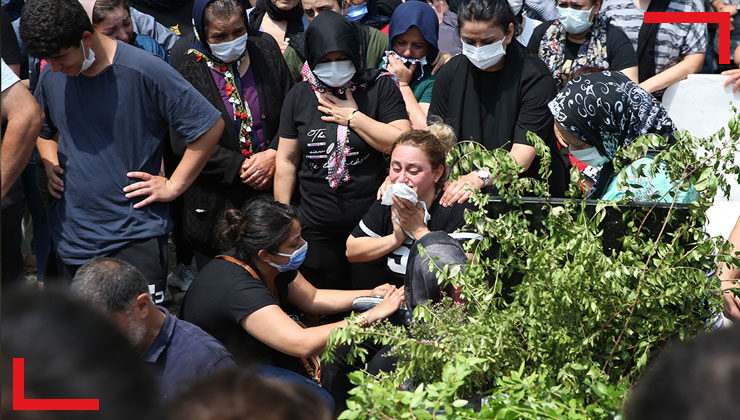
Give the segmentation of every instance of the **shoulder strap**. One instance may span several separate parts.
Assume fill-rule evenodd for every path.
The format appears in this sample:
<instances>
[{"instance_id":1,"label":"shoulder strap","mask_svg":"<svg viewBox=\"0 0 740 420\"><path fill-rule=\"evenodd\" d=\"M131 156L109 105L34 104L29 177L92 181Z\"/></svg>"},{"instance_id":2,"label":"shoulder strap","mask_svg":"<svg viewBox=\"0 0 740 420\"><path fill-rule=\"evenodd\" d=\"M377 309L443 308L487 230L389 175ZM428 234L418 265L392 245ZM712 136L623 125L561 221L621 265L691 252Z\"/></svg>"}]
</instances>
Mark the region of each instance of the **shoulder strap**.
<instances>
[{"instance_id":1,"label":"shoulder strap","mask_svg":"<svg viewBox=\"0 0 740 420\"><path fill-rule=\"evenodd\" d=\"M238 265L240 266L248 272L256 279L262 279L254 270L254 269L242 261L233 257L225 255L218 255L213 258L218 259L222 259ZM268 289L277 303L280 302L274 282L275 281L269 281L263 280Z\"/></svg>"}]
</instances>

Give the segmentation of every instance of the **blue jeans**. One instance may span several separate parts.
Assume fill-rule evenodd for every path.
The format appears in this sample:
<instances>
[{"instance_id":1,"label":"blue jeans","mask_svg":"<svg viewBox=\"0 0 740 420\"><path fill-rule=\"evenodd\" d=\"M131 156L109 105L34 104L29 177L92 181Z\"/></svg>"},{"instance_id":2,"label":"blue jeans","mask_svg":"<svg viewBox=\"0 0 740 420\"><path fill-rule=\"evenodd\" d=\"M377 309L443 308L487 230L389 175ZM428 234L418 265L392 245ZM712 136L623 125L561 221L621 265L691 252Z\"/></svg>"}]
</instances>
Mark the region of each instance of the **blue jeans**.
<instances>
[{"instance_id":1,"label":"blue jeans","mask_svg":"<svg viewBox=\"0 0 740 420\"><path fill-rule=\"evenodd\" d=\"M261 376L274 378L295 384L306 386L315 392L325 403L330 413L334 414L335 408L335 402L333 397L329 393L316 383L304 376L292 371L285 369L269 365L262 365L258 371Z\"/></svg>"},{"instance_id":2,"label":"blue jeans","mask_svg":"<svg viewBox=\"0 0 740 420\"><path fill-rule=\"evenodd\" d=\"M36 256L37 272L37 278L39 282L44 280L43 276L45 269L46 261L50 250L51 240L45 209L41 199L37 174L37 166L41 166L38 152L34 150L33 156L21 176L23 181L24 194L26 201L33 223L33 249Z\"/></svg>"}]
</instances>

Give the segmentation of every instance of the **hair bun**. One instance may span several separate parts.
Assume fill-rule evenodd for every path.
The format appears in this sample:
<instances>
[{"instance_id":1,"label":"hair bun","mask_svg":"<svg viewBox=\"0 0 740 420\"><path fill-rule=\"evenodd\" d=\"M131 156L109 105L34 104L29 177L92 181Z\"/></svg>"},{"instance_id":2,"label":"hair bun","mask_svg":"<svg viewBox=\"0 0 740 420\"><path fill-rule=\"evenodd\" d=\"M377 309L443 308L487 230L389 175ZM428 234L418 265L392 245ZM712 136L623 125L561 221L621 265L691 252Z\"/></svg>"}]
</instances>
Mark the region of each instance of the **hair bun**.
<instances>
[{"instance_id":1,"label":"hair bun","mask_svg":"<svg viewBox=\"0 0 740 420\"><path fill-rule=\"evenodd\" d=\"M227 209L221 219L218 227L218 231L223 240L227 242L234 242L238 237L241 227L244 222L244 216L240 209Z\"/></svg>"},{"instance_id":2,"label":"hair bun","mask_svg":"<svg viewBox=\"0 0 740 420\"><path fill-rule=\"evenodd\" d=\"M455 143L456 139L454 131L450 126L442 122L441 118L437 116L432 116L430 119L431 124L425 129L432 134L438 139L446 154L449 153Z\"/></svg>"}]
</instances>

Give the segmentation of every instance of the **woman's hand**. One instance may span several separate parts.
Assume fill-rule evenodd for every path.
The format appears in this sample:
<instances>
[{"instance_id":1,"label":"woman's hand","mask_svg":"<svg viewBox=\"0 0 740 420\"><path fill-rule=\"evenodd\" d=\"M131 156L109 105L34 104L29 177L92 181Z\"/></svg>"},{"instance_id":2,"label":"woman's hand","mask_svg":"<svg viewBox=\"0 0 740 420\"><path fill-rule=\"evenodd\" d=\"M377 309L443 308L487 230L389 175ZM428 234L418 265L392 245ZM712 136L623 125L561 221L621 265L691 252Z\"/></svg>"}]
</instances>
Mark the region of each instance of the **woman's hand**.
<instances>
[{"instance_id":1,"label":"woman's hand","mask_svg":"<svg viewBox=\"0 0 740 420\"><path fill-rule=\"evenodd\" d=\"M394 217L391 217L391 220L393 228L393 235L395 240L395 244L394 249L402 245L406 240L408 236L399 223L395 219Z\"/></svg>"},{"instance_id":2,"label":"woman's hand","mask_svg":"<svg viewBox=\"0 0 740 420\"><path fill-rule=\"evenodd\" d=\"M386 69L396 75L398 79L401 86L406 86L410 83L415 70L418 63L414 63L409 67L407 68L404 62L394 55L392 54L388 56L388 63Z\"/></svg>"},{"instance_id":3,"label":"woman's hand","mask_svg":"<svg viewBox=\"0 0 740 420\"><path fill-rule=\"evenodd\" d=\"M431 64L433 68L431 72L432 75L435 75L443 66L445 64L450 60L452 56L448 53L443 51L440 51L437 56L436 60Z\"/></svg>"},{"instance_id":4,"label":"woman's hand","mask_svg":"<svg viewBox=\"0 0 740 420\"><path fill-rule=\"evenodd\" d=\"M371 295L376 296L385 296L385 293L390 290L393 291L396 287L387 283L384 284L376 287L371 291Z\"/></svg>"},{"instance_id":5,"label":"woman's hand","mask_svg":"<svg viewBox=\"0 0 740 420\"><path fill-rule=\"evenodd\" d=\"M456 203L462 203L466 202L474 191L477 191L484 187L484 181L473 172L460 177L456 180L448 183L445 188L445 192L440 200L440 204L444 207L449 207Z\"/></svg>"},{"instance_id":6,"label":"woman's hand","mask_svg":"<svg viewBox=\"0 0 740 420\"><path fill-rule=\"evenodd\" d=\"M371 323L384 319L393 314L399 308L405 297L404 292L404 287L396 289L395 286L390 286L383 295L384 298L382 302L373 308L364 313L368 322Z\"/></svg>"},{"instance_id":7,"label":"woman's hand","mask_svg":"<svg viewBox=\"0 0 740 420\"><path fill-rule=\"evenodd\" d=\"M159 176L155 176L145 172L130 172L126 174L130 178L138 178L144 180L127 186L123 188L124 196L129 199L141 196L149 196L132 207L138 209L155 202L169 202L178 197L180 193L171 180L167 178Z\"/></svg>"},{"instance_id":8,"label":"woman's hand","mask_svg":"<svg viewBox=\"0 0 740 420\"><path fill-rule=\"evenodd\" d=\"M421 202L417 202L415 205L408 200L394 196L393 197L392 213L398 218L398 224L406 231L412 234L417 241L419 239L429 232L425 222L425 213Z\"/></svg>"},{"instance_id":9,"label":"woman's hand","mask_svg":"<svg viewBox=\"0 0 740 420\"><path fill-rule=\"evenodd\" d=\"M326 115L321 117L323 121L346 126L348 125L348 120L352 113L358 109L358 107L353 97L350 89L346 89L346 99L343 100L338 98L330 93L319 93L318 96L319 103L318 110Z\"/></svg>"},{"instance_id":10,"label":"woman's hand","mask_svg":"<svg viewBox=\"0 0 740 420\"><path fill-rule=\"evenodd\" d=\"M740 68L734 69L724 71L720 74L729 76L725 82L724 82L723 86L726 87L731 84L733 84L733 93L737 93L740 88Z\"/></svg>"},{"instance_id":11,"label":"woman's hand","mask_svg":"<svg viewBox=\"0 0 740 420\"><path fill-rule=\"evenodd\" d=\"M721 283L721 288L724 305L724 315L734 322L740 321L740 298L735 295L730 289L740 287L734 280L723 280Z\"/></svg>"},{"instance_id":12,"label":"woman's hand","mask_svg":"<svg viewBox=\"0 0 740 420\"><path fill-rule=\"evenodd\" d=\"M387 176L384 181L378 189L376 197L377 200L381 200L388 186L391 184L389 175Z\"/></svg>"},{"instance_id":13,"label":"woman's hand","mask_svg":"<svg viewBox=\"0 0 740 420\"><path fill-rule=\"evenodd\" d=\"M257 190L263 190L269 187L272 183L275 172L275 157L277 153L274 149L269 149L257 153L252 156L245 159L242 165L240 177L243 183Z\"/></svg>"}]
</instances>

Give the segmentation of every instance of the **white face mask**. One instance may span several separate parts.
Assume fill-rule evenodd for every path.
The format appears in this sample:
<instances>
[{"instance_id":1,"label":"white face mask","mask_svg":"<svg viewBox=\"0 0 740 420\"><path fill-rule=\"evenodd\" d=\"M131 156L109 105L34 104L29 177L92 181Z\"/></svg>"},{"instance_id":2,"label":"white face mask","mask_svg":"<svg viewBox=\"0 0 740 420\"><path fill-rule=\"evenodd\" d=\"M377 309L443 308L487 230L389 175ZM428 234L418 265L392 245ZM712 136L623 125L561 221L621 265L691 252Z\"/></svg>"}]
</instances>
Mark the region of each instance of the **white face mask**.
<instances>
[{"instance_id":1,"label":"white face mask","mask_svg":"<svg viewBox=\"0 0 740 420\"><path fill-rule=\"evenodd\" d=\"M519 13L522 9L523 5L523 0L508 0L508 2L515 16L519 14Z\"/></svg>"},{"instance_id":2,"label":"white face mask","mask_svg":"<svg viewBox=\"0 0 740 420\"><path fill-rule=\"evenodd\" d=\"M208 43L209 46L215 58L225 63L230 63L235 61L241 57L245 53L248 35L246 32L245 34L230 41L214 44Z\"/></svg>"},{"instance_id":3,"label":"white face mask","mask_svg":"<svg viewBox=\"0 0 740 420\"><path fill-rule=\"evenodd\" d=\"M601 155L595 147L590 147L583 149L578 150L574 150L569 147L569 152L577 159L585 164L595 167L600 167L610 160L606 156Z\"/></svg>"},{"instance_id":4,"label":"white face mask","mask_svg":"<svg viewBox=\"0 0 740 420\"><path fill-rule=\"evenodd\" d=\"M580 10L569 8L557 7L559 20L567 32L573 34L579 34L588 30L591 25L590 15L593 7L587 10Z\"/></svg>"},{"instance_id":5,"label":"white face mask","mask_svg":"<svg viewBox=\"0 0 740 420\"><path fill-rule=\"evenodd\" d=\"M462 52L470 61L473 64L480 69L484 70L497 64L503 57L507 53L503 47L503 42L506 38L505 36L503 39L497 42L477 48L464 42L462 44Z\"/></svg>"},{"instance_id":6,"label":"white face mask","mask_svg":"<svg viewBox=\"0 0 740 420\"><path fill-rule=\"evenodd\" d=\"M80 70L76 75L76 76L89 69L95 61L95 56L94 52L92 48L89 49L89 55L85 55L85 47L82 41L81 42L81 47L83 54L83 58L84 58L81 69Z\"/></svg>"},{"instance_id":7,"label":"white face mask","mask_svg":"<svg viewBox=\"0 0 740 420\"><path fill-rule=\"evenodd\" d=\"M356 72L356 68L352 62L348 60L347 60L318 63L312 71L322 82L329 86L337 88L345 86L354 76Z\"/></svg>"}]
</instances>

